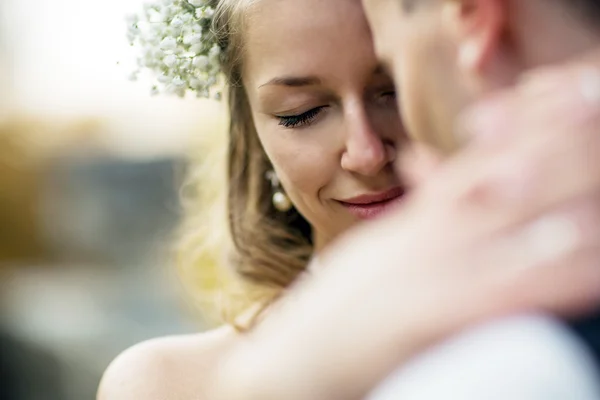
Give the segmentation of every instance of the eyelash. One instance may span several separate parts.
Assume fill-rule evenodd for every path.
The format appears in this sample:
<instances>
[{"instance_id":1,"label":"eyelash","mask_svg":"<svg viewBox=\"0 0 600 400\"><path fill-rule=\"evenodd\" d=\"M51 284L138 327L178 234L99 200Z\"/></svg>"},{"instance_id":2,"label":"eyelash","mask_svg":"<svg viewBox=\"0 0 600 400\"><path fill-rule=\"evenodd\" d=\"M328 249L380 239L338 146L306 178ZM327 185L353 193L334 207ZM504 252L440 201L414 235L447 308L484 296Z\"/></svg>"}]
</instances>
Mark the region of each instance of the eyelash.
<instances>
[{"instance_id":1,"label":"eyelash","mask_svg":"<svg viewBox=\"0 0 600 400\"><path fill-rule=\"evenodd\" d=\"M392 90L382 93L382 97L386 98L388 100L393 100L395 101L397 94L395 90Z\"/></svg>"},{"instance_id":2,"label":"eyelash","mask_svg":"<svg viewBox=\"0 0 600 400\"><path fill-rule=\"evenodd\" d=\"M298 115L288 116L279 116L277 117L280 121L278 125L291 129L307 126L311 124L314 120L321 112L326 106L322 106L310 110L304 113ZM385 92L381 95L388 100L395 100L396 95L396 91L392 90L392 91Z\"/></svg>"},{"instance_id":3,"label":"eyelash","mask_svg":"<svg viewBox=\"0 0 600 400\"><path fill-rule=\"evenodd\" d=\"M283 126L291 129L309 125L320 113L325 107L321 106L310 110L304 113L299 115L289 116L278 116L277 118L280 120L279 125Z\"/></svg>"}]
</instances>

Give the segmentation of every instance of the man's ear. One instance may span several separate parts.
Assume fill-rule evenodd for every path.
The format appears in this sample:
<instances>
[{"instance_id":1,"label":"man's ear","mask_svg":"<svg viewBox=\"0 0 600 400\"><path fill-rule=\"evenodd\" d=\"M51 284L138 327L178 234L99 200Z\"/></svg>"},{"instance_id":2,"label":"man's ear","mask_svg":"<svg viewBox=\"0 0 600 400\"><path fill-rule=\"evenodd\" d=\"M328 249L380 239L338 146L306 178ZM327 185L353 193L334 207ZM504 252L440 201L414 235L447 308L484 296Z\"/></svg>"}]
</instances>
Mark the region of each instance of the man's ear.
<instances>
[{"instance_id":1,"label":"man's ear","mask_svg":"<svg viewBox=\"0 0 600 400\"><path fill-rule=\"evenodd\" d=\"M443 17L447 32L452 35L457 47L457 64L462 71L469 74L481 74L500 47L505 33L508 10L507 0L443 0L444 4Z\"/></svg>"}]
</instances>

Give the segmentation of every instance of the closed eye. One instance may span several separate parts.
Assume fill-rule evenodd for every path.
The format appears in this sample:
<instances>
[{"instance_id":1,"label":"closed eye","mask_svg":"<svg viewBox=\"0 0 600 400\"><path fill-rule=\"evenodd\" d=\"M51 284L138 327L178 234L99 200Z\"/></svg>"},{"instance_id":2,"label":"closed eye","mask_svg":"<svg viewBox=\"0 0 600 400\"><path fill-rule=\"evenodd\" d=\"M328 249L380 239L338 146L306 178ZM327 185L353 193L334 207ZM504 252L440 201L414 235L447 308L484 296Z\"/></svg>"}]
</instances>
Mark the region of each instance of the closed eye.
<instances>
[{"instance_id":1,"label":"closed eye","mask_svg":"<svg viewBox=\"0 0 600 400\"><path fill-rule=\"evenodd\" d=\"M378 106L386 108L392 107L396 108L396 101L397 93L393 88L388 90L384 90L378 92L373 100Z\"/></svg>"},{"instance_id":2,"label":"closed eye","mask_svg":"<svg viewBox=\"0 0 600 400\"><path fill-rule=\"evenodd\" d=\"M395 100L397 95L397 94L396 90L390 90L382 93L381 96L388 99L392 99Z\"/></svg>"},{"instance_id":3,"label":"closed eye","mask_svg":"<svg viewBox=\"0 0 600 400\"><path fill-rule=\"evenodd\" d=\"M314 120L327 106L320 106L312 109L304 113L298 115L284 116L276 116L280 120L279 125L292 129L294 128L298 128L310 125Z\"/></svg>"}]
</instances>

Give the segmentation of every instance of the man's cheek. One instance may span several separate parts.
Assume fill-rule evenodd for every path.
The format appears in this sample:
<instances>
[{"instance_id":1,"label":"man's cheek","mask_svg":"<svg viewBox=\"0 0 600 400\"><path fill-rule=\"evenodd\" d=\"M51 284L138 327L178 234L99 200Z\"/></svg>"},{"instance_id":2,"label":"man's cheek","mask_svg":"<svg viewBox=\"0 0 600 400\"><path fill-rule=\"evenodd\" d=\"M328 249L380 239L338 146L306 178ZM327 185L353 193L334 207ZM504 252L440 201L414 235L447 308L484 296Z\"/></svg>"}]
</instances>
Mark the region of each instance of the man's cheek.
<instances>
[{"instance_id":1,"label":"man's cheek","mask_svg":"<svg viewBox=\"0 0 600 400\"><path fill-rule=\"evenodd\" d=\"M409 137L420 141L427 138L423 134L424 128L422 124L424 108L421 104L420 98L419 85L414 79L411 79L408 68L404 68L399 82L400 90L398 98L399 100L399 106L405 127Z\"/></svg>"}]
</instances>

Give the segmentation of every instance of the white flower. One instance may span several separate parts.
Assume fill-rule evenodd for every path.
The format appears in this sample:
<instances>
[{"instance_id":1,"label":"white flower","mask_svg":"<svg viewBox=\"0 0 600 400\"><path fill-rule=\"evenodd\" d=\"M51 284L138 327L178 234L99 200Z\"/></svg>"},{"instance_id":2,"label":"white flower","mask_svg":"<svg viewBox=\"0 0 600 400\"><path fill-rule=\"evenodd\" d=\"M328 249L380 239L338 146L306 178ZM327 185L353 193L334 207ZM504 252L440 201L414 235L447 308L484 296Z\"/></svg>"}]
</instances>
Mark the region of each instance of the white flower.
<instances>
[{"instance_id":1,"label":"white flower","mask_svg":"<svg viewBox=\"0 0 600 400\"><path fill-rule=\"evenodd\" d=\"M197 96L203 98L208 98L210 94L208 89L204 87L205 88L201 88L203 89L198 90L198 92Z\"/></svg>"},{"instance_id":2,"label":"white flower","mask_svg":"<svg viewBox=\"0 0 600 400\"><path fill-rule=\"evenodd\" d=\"M197 8L196 11L196 16L199 20L204 18L208 19L213 17L214 13L214 9L211 7L208 7L204 8Z\"/></svg>"},{"instance_id":3,"label":"white flower","mask_svg":"<svg viewBox=\"0 0 600 400\"><path fill-rule=\"evenodd\" d=\"M215 58L219 56L221 51L218 45L216 45L216 44L212 46L209 52L209 58Z\"/></svg>"},{"instance_id":4,"label":"white flower","mask_svg":"<svg viewBox=\"0 0 600 400\"><path fill-rule=\"evenodd\" d=\"M213 95L213 89L219 83L220 63L219 58L221 51L209 29L215 11L208 0L146 0L150 2L144 5L142 14L127 17L127 37L132 44L138 47L137 63L138 69L131 76L135 77L142 68L153 71L157 83L152 88L151 94L162 93L173 94L183 97L187 91L195 91L198 97L208 98Z\"/></svg>"},{"instance_id":5,"label":"white flower","mask_svg":"<svg viewBox=\"0 0 600 400\"><path fill-rule=\"evenodd\" d=\"M193 17L194 16L188 13L184 13L186 14L181 15L182 20L186 23L190 22L192 19Z\"/></svg>"},{"instance_id":6,"label":"white flower","mask_svg":"<svg viewBox=\"0 0 600 400\"><path fill-rule=\"evenodd\" d=\"M160 43L161 40L166 37L165 30L164 26L160 23L151 23L150 30L149 28L147 40L152 41L157 41Z\"/></svg>"},{"instance_id":7,"label":"white flower","mask_svg":"<svg viewBox=\"0 0 600 400\"><path fill-rule=\"evenodd\" d=\"M160 10L160 14L162 18L162 21L166 21L170 19L173 15L175 10L170 6L166 6Z\"/></svg>"},{"instance_id":8,"label":"white flower","mask_svg":"<svg viewBox=\"0 0 600 400\"><path fill-rule=\"evenodd\" d=\"M208 57L204 55L201 55L194 58L193 63L194 67L202 69L205 69L209 64L209 59Z\"/></svg>"},{"instance_id":9,"label":"white flower","mask_svg":"<svg viewBox=\"0 0 600 400\"><path fill-rule=\"evenodd\" d=\"M136 14L129 14L126 16L126 20L128 24L133 25L137 24L139 21L139 16Z\"/></svg>"},{"instance_id":10,"label":"white flower","mask_svg":"<svg viewBox=\"0 0 600 400\"><path fill-rule=\"evenodd\" d=\"M177 64L178 58L173 54L169 55L168 55L163 59L163 63L169 68L171 68Z\"/></svg>"},{"instance_id":11,"label":"white flower","mask_svg":"<svg viewBox=\"0 0 600 400\"><path fill-rule=\"evenodd\" d=\"M188 51L194 55L196 55L200 53L203 47L201 42L196 44L192 45Z\"/></svg>"},{"instance_id":12,"label":"white flower","mask_svg":"<svg viewBox=\"0 0 600 400\"><path fill-rule=\"evenodd\" d=\"M162 74L157 77L157 81L164 84L170 82L171 80L172 79L168 76L164 74Z\"/></svg>"},{"instance_id":13,"label":"white flower","mask_svg":"<svg viewBox=\"0 0 600 400\"><path fill-rule=\"evenodd\" d=\"M180 59L180 68L183 70L189 70L191 66L192 62L190 58L183 58L185 59Z\"/></svg>"},{"instance_id":14,"label":"white flower","mask_svg":"<svg viewBox=\"0 0 600 400\"><path fill-rule=\"evenodd\" d=\"M157 48L151 50L152 52L152 57L157 60L162 60L162 58L164 58L166 54L161 50Z\"/></svg>"},{"instance_id":15,"label":"white flower","mask_svg":"<svg viewBox=\"0 0 600 400\"><path fill-rule=\"evenodd\" d=\"M177 87L181 87L185 86L185 82L183 81L181 77L178 76L173 79L172 84Z\"/></svg>"},{"instance_id":16,"label":"white flower","mask_svg":"<svg viewBox=\"0 0 600 400\"><path fill-rule=\"evenodd\" d=\"M169 29L167 31L168 36L175 37L180 37L183 32L183 28L181 27L169 27Z\"/></svg>"},{"instance_id":17,"label":"white flower","mask_svg":"<svg viewBox=\"0 0 600 400\"><path fill-rule=\"evenodd\" d=\"M197 23L191 24L191 29L190 27L189 30L191 33L198 33L202 34L203 29L201 25L202 24ZM189 27L189 25L187 26Z\"/></svg>"},{"instance_id":18,"label":"white flower","mask_svg":"<svg viewBox=\"0 0 600 400\"><path fill-rule=\"evenodd\" d=\"M200 44L202 40L202 34L200 33L197 33L193 34L184 36L183 41L184 44L191 45L196 44Z\"/></svg>"},{"instance_id":19,"label":"white flower","mask_svg":"<svg viewBox=\"0 0 600 400\"><path fill-rule=\"evenodd\" d=\"M171 37L165 37L160 43L160 48L163 50L174 50L177 46L177 42L175 38Z\"/></svg>"},{"instance_id":20,"label":"white flower","mask_svg":"<svg viewBox=\"0 0 600 400\"><path fill-rule=\"evenodd\" d=\"M191 78L189 82L190 87L195 90L199 90L202 86L202 82L199 79L195 78Z\"/></svg>"},{"instance_id":21,"label":"white flower","mask_svg":"<svg viewBox=\"0 0 600 400\"><path fill-rule=\"evenodd\" d=\"M169 94L174 94L180 97L184 97L185 95L185 87L180 87L173 85L168 85L165 91Z\"/></svg>"},{"instance_id":22,"label":"white flower","mask_svg":"<svg viewBox=\"0 0 600 400\"><path fill-rule=\"evenodd\" d=\"M184 22L180 17L176 16L171 22L170 26L177 29L180 28L184 25Z\"/></svg>"}]
</instances>

